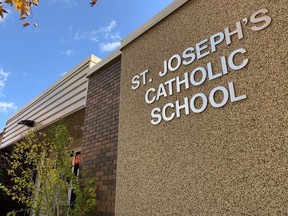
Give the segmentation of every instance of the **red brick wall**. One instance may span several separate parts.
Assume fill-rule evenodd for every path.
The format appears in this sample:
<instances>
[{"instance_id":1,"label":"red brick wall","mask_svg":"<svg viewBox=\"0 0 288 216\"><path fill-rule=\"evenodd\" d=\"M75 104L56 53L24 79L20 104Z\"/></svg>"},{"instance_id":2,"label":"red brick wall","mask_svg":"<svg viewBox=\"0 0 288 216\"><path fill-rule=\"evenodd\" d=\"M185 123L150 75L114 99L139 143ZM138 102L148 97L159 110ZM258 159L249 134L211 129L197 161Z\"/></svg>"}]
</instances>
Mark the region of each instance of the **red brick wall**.
<instances>
[{"instance_id":1,"label":"red brick wall","mask_svg":"<svg viewBox=\"0 0 288 216\"><path fill-rule=\"evenodd\" d=\"M121 58L119 57L89 77L89 84L87 98L87 103L85 117L83 142L81 155L81 167L87 170L89 175L96 176L97 184L97 199L98 203L97 208L97 215L103 215L107 216L114 215L115 209L116 174L117 162L118 129L119 119L119 108L120 86L121 62Z\"/></svg>"}]
</instances>

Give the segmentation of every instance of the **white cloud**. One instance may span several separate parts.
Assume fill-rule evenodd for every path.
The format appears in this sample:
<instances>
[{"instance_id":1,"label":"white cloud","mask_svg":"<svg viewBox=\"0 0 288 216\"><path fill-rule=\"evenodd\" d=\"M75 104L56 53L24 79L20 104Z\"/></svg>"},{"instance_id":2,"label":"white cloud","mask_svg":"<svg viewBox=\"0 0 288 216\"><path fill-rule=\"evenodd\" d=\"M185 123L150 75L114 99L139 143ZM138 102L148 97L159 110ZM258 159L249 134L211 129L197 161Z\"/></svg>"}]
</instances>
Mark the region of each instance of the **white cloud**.
<instances>
[{"instance_id":1,"label":"white cloud","mask_svg":"<svg viewBox=\"0 0 288 216\"><path fill-rule=\"evenodd\" d=\"M81 40L82 39L80 31L80 29L78 29L75 34L73 38L73 40ZM84 38L83 37L83 39L84 39Z\"/></svg>"},{"instance_id":2,"label":"white cloud","mask_svg":"<svg viewBox=\"0 0 288 216\"><path fill-rule=\"evenodd\" d=\"M99 31L100 32L104 35L105 39L113 39L113 36L115 39L115 36L120 35L119 32L113 33L112 32L113 30L117 25L116 21L112 20L108 26L100 28Z\"/></svg>"},{"instance_id":3,"label":"white cloud","mask_svg":"<svg viewBox=\"0 0 288 216\"><path fill-rule=\"evenodd\" d=\"M69 72L67 71L66 71L61 74L59 75L62 76L63 76L67 74Z\"/></svg>"},{"instance_id":4,"label":"white cloud","mask_svg":"<svg viewBox=\"0 0 288 216\"><path fill-rule=\"evenodd\" d=\"M117 24L115 20L112 20L108 26L100 28L99 31L105 33L105 36L109 34L116 26Z\"/></svg>"},{"instance_id":5,"label":"white cloud","mask_svg":"<svg viewBox=\"0 0 288 216\"><path fill-rule=\"evenodd\" d=\"M5 87L5 85L7 81L8 77L10 73L5 71L3 68L0 68L0 96L3 96L2 92L4 87ZM4 112L6 113L10 109L16 110L17 108L17 107L14 103L10 102L2 102L4 101L0 102L0 113Z\"/></svg>"},{"instance_id":6,"label":"white cloud","mask_svg":"<svg viewBox=\"0 0 288 216\"><path fill-rule=\"evenodd\" d=\"M67 56L73 56L77 53L73 50L69 49L61 53Z\"/></svg>"},{"instance_id":7,"label":"white cloud","mask_svg":"<svg viewBox=\"0 0 288 216\"><path fill-rule=\"evenodd\" d=\"M8 78L9 74L9 72L5 72L3 68L0 68L0 94L2 90L5 86L5 84Z\"/></svg>"},{"instance_id":8,"label":"white cloud","mask_svg":"<svg viewBox=\"0 0 288 216\"><path fill-rule=\"evenodd\" d=\"M5 113L8 112L9 109L13 109L14 111L18 108L17 107L14 103L10 102L0 102L0 113L5 112Z\"/></svg>"},{"instance_id":9,"label":"white cloud","mask_svg":"<svg viewBox=\"0 0 288 216\"><path fill-rule=\"evenodd\" d=\"M73 38L73 39L78 41L81 40L88 40L86 39L93 41L93 42L97 42L98 40L98 32L95 30L91 30L90 32L86 31L82 31L79 29L78 29L75 34Z\"/></svg>"},{"instance_id":10,"label":"white cloud","mask_svg":"<svg viewBox=\"0 0 288 216\"><path fill-rule=\"evenodd\" d=\"M119 32L117 32L113 34L110 34L110 39L114 40L118 40L118 41L122 40L122 37L121 37Z\"/></svg>"},{"instance_id":11,"label":"white cloud","mask_svg":"<svg viewBox=\"0 0 288 216\"><path fill-rule=\"evenodd\" d=\"M114 33L112 32L114 28L115 28L117 24L115 20L112 20L108 26L102 27L97 30L94 29L90 31L83 31L80 29L77 30L74 35L73 39L78 41L81 40L90 40L94 42L97 42L102 39L110 39L115 40L116 38L121 40L120 33L118 32ZM73 28L70 27L68 30L71 35Z\"/></svg>"},{"instance_id":12,"label":"white cloud","mask_svg":"<svg viewBox=\"0 0 288 216\"><path fill-rule=\"evenodd\" d=\"M104 52L108 52L112 51L121 46L121 42L119 41L117 41L115 42L102 43L98 46L100 46L100 51Z\"/></svg>"},{"instance_id":13,"label":"white cloud","mask_svg":"<svg viewBox=\"0 0 288 216\"><path fill-rule=\"evenodd\" d=\"M89 39L94 42L98 42L99 41L98 38L99 37L97 33L98 32L94 30L90 32L89 35Z\"/></svg>"},{"instance_id":14,"label":"white cloud","mask_svg":"<svg viewBox=\"0 0 288 216\"><path fill-rule=\"evenodd\" d=\"M69 33L72 34L73 32L73 27L71 25L68 29Z\"/></svg>"},{"instance_id":15,"label":"white cloud","mask_svg":"<svg viewBox=\"0 0 288 216\"><path fill-rule=\"evenodd\" d=\"M50 5L54 4L59 3L59 2L64 4L67 5L73 5L73 6L77 5L77 1L75 0L49 0L49 3Z\"/></svg>"},{"instance_id":16,"label":"white cloud","mask_svg":"<svg viewBox=\"0 0 288 216\"><path fill-rule=\"evenodd\" d=\"M97 42L99 43L99 47L101 52L109 52L114 50L120 46L122 38L119 32L115 31L115 27L117 26L117 22L113 19L108 25L104 27L100 27L100 28L95 30L95 29L88 31L84 31L80 29L76 30L73 31L72 27L69 27L68 32L69 30L69 34L73 35L73 32L74 32L73 40L77 41L84 40L89 40L93 42Z\"/></svg>"}]
</instances>

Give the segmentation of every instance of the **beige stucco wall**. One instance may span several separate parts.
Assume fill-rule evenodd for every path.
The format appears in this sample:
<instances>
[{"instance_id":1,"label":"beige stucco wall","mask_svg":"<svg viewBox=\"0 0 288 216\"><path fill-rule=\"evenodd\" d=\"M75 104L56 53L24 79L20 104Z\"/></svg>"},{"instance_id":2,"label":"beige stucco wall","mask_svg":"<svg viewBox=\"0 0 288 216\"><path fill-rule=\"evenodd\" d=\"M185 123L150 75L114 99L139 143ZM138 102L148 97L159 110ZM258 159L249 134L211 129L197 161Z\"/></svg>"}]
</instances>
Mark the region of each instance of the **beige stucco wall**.
<instances>
[{"instance_id":1,"label":"beige stucco wall","mask_svg":"<svg viewBox=\"0 0 288 216\"><path fill-rule=\"evenodd\" d=\"M287 57L288 43L287 39L288 29L288 0L282 0L195 0L191 0L140 37L123 48L122 61L121 95L116 200L116 215L144 215L288 215L288 108L288 68ZM235 30L235 23L246 17L250 17L254 12L264 8L268 9L272 22L267 28L256 32L250 29L254 25L250 22L246 25L242 22L244 38L239 41L236 36L228 47L224 42L217 47L217 51L187 66L181 66L178 70L163 77L158 77L158 72L163 69L163 61L177 53L181 54L185 49L220 31L227 27ZM145 103L144 97L147 90L183 73L211 62L219 65L221 55L229 56L237 48L246 48L247 54L236 56L236 62L241 63L245 57L249 59L249 64L239 71L229 70L229 74L210 81L206 80L204 84L184 90L150 104ZM191 97L199 91L207 95L216 86L228 87L228 82L234 82L237 96L246 94L246 99L233 103L229 101L221 108L214 108L209 104L203 113L184 115L169 122L162 121L159 125L152 125L150 111L156 107L162 107L169 102L182 101L185 96ZM148 68L148 76L154 81L135 90L131 89L131 78ZM220 93L216 99L221 100Z\"/></svg>"}]
</instances>

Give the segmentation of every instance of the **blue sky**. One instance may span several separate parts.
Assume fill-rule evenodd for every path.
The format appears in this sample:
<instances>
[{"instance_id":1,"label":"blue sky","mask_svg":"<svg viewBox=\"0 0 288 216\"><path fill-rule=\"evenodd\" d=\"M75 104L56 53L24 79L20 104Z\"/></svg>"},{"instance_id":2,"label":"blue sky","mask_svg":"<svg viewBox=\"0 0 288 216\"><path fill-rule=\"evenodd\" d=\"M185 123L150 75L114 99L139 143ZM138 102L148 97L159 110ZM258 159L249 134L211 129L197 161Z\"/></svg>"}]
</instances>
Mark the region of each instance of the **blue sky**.
<instances>
[{"instance_id":1,"label":"blue sky","mask_svg":"<svg viewBox=\"0 0 288 216\"><path fill-rule=\"evenodd\" d=\"M60 78L64 74L90 55L93 54L103 59L116 48L120 45L120 41L131 33L147 21L172 2L174 0L98 0L98 2L92 9L89 5L89 0L84 1L74 0L47 0L45 1L40 1L40 6L33 8L33 21L29 17L27 21L35 22L38 24L38 28L29 27L23 28L17 12L5 5L9 12L7 16L3 19L0 18L0 38L1 42L0 53L0 132L5 126L6 120L16 111L22 107Z\"/></svg>"}]
</instances>

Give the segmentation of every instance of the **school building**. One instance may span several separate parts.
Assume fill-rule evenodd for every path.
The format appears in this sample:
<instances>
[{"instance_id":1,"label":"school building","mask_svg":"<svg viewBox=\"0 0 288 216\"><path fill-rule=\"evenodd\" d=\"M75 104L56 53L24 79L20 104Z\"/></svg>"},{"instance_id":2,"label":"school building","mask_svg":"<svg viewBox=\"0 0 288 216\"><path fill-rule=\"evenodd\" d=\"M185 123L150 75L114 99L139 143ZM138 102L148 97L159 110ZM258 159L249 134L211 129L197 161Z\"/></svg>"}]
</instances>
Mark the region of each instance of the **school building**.
<instances>
[{"instance_id":1,"label":"school building","mask_svg":"<svg viewBox=\"0 0 288 216\"><path fill-rule=\"evenodd\" d=\"M7 120L0 147L2 152L9 151L28 129L27 124L39 124L43 129L60 120L67 124L71 133L76 137L72 149L80 158L80 169L87 169L90 175L96 176L97 184L97 216L139 216L174 215L180 216L261 215L288 215L288 93L288 66L287 62L288 50L288 1L284 0L217 0L175 0L174 2L122 41L121 47L102 60L92 55L85 60Z\"/></svg>"}]
</instances>

